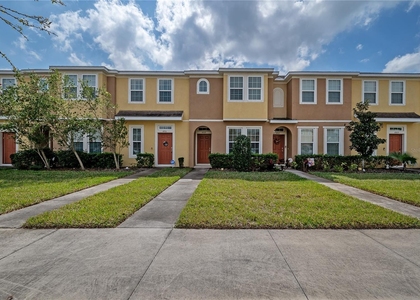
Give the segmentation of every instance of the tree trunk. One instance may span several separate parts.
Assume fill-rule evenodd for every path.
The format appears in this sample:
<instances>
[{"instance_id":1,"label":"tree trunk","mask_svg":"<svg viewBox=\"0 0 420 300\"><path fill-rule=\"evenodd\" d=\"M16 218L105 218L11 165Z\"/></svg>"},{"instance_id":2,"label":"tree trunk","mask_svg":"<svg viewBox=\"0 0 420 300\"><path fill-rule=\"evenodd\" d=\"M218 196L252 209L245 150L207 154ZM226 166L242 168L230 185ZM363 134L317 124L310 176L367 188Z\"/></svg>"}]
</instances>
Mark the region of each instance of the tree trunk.
<instances>
[{"instance_id":1,"label":"tree trunk","mask_svg":"<svg viewBox=\"0 0 420 300\"><path fill-rule=\"evenodd\" d=\"M48 170L52 169L50 167L50 166L49 162L46 156L44 151L42 150L44 149L36 149L37 152L41 159L44 164L44 165L47 169Z\"/></svg>"},{"instance_id":2,"label":"tree trunk","mask_svg":"<svg viewBox=\"0 0 420 300\"><path fill-rule=\"evenodd\" d=\"M72 150L76 157L79 163L81 170L85 170L85 168L82 161L81 160L76 150L72 149Z\"/></svg>"},{"instance_id":3,"label":"tree trunk","mask_svg":"<svg viewBox=\"0 0 420 300\"><path fill-rule=\"evenodd\" d=\"M113 155L116 168L118 171L120 168L119 161L115 152L113 152Z\"/></svg>"}]
</instances>

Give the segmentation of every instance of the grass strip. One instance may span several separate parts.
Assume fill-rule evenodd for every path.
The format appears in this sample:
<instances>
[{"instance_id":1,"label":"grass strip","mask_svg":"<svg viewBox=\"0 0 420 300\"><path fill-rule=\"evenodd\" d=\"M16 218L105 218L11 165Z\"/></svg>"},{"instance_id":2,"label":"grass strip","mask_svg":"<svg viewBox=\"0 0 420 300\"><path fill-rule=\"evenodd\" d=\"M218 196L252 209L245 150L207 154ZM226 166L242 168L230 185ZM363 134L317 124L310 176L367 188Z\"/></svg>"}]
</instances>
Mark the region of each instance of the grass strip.
<instances>
[{"instance_id":1,"label":"grass strip","mask_svg":"<svg viewBox=\"0 0 420 300\"><path fill-rule=\"evenodd\" d=\"M146 177L141 177L131 182L91 196L77 202L66 205L58 209L44 213L34 217L29 218L23 227L28 228L112 228L117 226L139 209L191 170L187 168L166 168L158 171Z\"/></svg>"},{"instance_id":2,"label":"grass strip","mask_svg":"<svg viewBox=\"0 0 420 300\"><path fill-rule=\"evenodd\" d=\"M312 174L340 183L344 184L367 191L393 199L402 202L417 206L420 206L420 173L405 173L397 171L390 173L336 173L312 172Z\"/></svg>"},{"instance_id":3,"label":"grass strip","mask_svg":"<svg viewBox=\"0 0 420 300\"><path fill-rule=\"evenodd\" d=\"M257 173L246 173L210 171L202 181L182 212L176 224L177 228L203 228L226 229L253 228L292 229L313 229L317 228L330 229L401 228L420 228L420 220L391 211L386 209L351 197L328 188L315 182L309 181L287 172Z\"/></svg>"},{"instance_id":4,"label":"grass strip","mask_svg":"<svg viewBox=\"0 0 420 300\"><path fill-rule=\"evenodd\" d=\"M6 213L29 206L58 197L109 181L126 176L133 173L124 171L64 171L30 171L10 169L0 169L0 214Z\"/></svg>"}]
</instances>

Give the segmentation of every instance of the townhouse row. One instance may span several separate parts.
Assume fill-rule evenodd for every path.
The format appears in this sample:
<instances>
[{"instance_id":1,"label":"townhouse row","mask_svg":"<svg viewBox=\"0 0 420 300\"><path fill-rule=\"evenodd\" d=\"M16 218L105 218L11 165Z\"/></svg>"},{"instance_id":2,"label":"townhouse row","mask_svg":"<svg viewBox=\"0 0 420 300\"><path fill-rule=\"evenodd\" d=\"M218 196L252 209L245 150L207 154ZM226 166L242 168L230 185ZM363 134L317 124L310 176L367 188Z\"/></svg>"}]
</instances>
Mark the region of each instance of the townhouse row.
<instances>
[{"instance_id":1,"label":"townhouse row","mask_svg":"<svg viewBox=\"0 0 420 300\"><path fill-rule=\"evenodd\" d=\"M124 118L129 131L129 147L122 151L125 166L134 165L137 153L154 153L156 166L170 166L172 161L178 164L178 157L184 157L184 165L192 167L209 166L208 154L213 153L229 153L237 136L243 134L249 136L253 153L277 153L281 162L298 154L320 154L343 155L356 154L350 151L349 133L344 127L354 118L353 109L359 101L369 101L370 110L377 113L377 121L383 123L383 127L377 135L388 140L378 148L376 155L386 155L392 152L409 152L420 160L420 74L340 72L290 72L284 76L270 68L221 68L217 70L192 70L175 72L155 71L125 71L111 70L104 67L51 67L45 70L27 70L46 76L54 70L67 75L74 84L74 93L80 93L80 80L92 87L104 87L112 95L112 100L117 106L115 118ZM10 155L20 148L14 142L12 133L1 132L0 165L10 165ZM81 136L77 141L78 149L88 152L101 151L100 141ZM12 71L0 71L0 82L3 88L15 84ZM0 123L6 119L0 112Z\"/></svg>"}]
</instances>

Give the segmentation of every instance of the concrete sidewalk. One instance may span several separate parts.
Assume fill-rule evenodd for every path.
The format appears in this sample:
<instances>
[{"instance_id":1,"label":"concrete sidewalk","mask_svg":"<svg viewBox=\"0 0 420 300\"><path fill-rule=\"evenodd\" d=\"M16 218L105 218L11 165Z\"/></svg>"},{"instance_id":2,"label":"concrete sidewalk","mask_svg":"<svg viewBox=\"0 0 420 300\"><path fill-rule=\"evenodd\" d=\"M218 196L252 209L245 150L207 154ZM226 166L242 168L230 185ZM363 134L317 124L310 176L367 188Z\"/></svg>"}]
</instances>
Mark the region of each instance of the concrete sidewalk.
<instances>
[{"instance_id":1,"label":"concrete sidewalk","mask_svg":"<svg viewBox=\"0 0 420 300\"><path fill-rule=\"evenodd\" d=\"M46 230L0 229L0 299L70 299L114 299L311 299L420 299L420 230L192 230L157 228L118 228L114 229L72 229Z\"/></svg>"},{"instance_id":2,"label":"concrete sidewalk","mask_svg":"<svg viewBox=\"0 0 420 300\"><path fill-rule=\"evenodd\" d=\"M418 207L375 194L359 189L342 184L331 181L324 178L318 177L311 174L296 170L292 169L285 170L299 176L310 180L315 181L332 189L354 197L364 201L369 202L374 204L397 212L420 219L420 207Z\"/></svg>"},{"instance_id":3,"label":"concrete sidewalk","mask_svg":"<svg viewBox=\"0 0 420 300\"><path fill-rule=\"evenodd\" d=\"M0 228L21 228L28 218L60 207L70 203L75 202L97 193L105 191L114 187L128 183L140 177L149 175L157 171L157 169L146 169L132 175L122 178L114 180L73 193L47 201L5 214L0 215Z\"/></svg>"}]
</instances>

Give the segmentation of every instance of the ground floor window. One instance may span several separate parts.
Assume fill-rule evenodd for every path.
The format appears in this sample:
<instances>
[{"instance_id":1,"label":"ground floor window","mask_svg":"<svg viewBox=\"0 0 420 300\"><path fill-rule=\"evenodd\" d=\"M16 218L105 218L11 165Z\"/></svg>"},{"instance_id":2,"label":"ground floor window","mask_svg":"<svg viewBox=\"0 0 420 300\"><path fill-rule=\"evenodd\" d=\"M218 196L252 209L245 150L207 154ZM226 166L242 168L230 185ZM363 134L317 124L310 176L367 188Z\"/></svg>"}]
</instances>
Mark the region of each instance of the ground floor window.
<instances>
[{"instance_id":1,"label":"ground floor window","mask_svg":"<svg viewBox=\"0 0 420 300\"><path fill-rule=\"evenodd\" d=\"M344 127L324 127L324 154L331 155L343 155L344 149Z\"/></svg>"},{"instance_id":2,"label":"ground floor window","mask_svg":"<svg viewBox=\"0 0 420 300\"><path fill-rule=\"evenodd\" d=\"M234 143L237 137L241 135L244 135L250 138L251 144L251 149L252 153L258 154L262 152L261 148L262 142L261 144L262 128L260 127L227 127L227 153L231 153L232 152Z\"/></svg>"},{"instance_id":3,"label":"ground floor window","mask_svg":"<svg viewBox=\"0 0 420 300\"><path fill-rule=\"evenodd\" d=\"M316 127L298 127L298 154L304 155L317 154L317 140L318 128Z\"/></svg>"},{"instance_id":4,"label":"ground floor window","mask_svg":"<svg viewBox=\"0 0 420 300\"><path fill-rule=\"evenodd\" d=\"M129 133L129 144L130 142L129 151L129 157L132 158L136 158L138 153L140 153L144 152L143 149L144 141L143 143L144 135L144 126L140 125L135 125L137 126L130 126Z\"/></svg>"},{"instance_id":5,"label":"ground floor window","mask_svg":"<svg viewBox=\"0 0 420 300\"><path fill-rule=\"evenodd\" d=\"M101 153L102 151L102 144L100 136L100 133L91 135L85 134L79 132L74 134L73 139L73 143L76 151L79 151L89 153Z\"/></svg>"}]
</instances>

